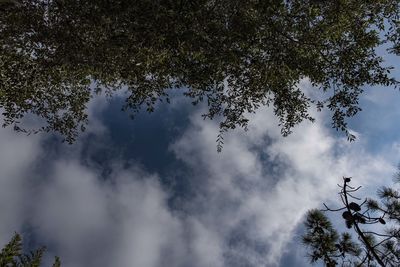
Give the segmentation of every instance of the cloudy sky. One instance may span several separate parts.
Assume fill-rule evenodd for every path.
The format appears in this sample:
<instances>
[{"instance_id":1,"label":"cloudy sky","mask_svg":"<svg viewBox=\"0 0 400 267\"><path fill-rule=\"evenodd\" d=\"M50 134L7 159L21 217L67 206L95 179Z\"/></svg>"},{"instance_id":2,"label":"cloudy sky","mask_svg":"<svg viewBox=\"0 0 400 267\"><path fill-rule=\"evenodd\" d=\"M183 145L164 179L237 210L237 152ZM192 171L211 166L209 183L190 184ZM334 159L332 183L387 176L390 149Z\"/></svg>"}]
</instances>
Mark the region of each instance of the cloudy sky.
<instances>
[{"instance_id":1,"label":"cloudy sky","mask_svg":"<svg viewBox=\"0 0 400 267\"><path fill-rule=\"evenodd\" d=\"M330 114L311 111L317 119L315 123L303 122L290 137L282 138L276 119L269 108L263 108L251 117L249 131L237 130L226 134L224 149L220 154L216 152L217 123L201 119L204 107L192 107L189 100L178 96L172 99L172 105L160 105L153 114L142 113L133 121L120 110L124 96L107 99L100 97L93 99L88 108L90 119L89 129L72 145L61 143L59 137L46 134L26 136L7 129L0 129L0 246L5 245L15 231L21 233L28 247L47 246L46 260L47 266L55 255L59 255L64 266L84 267L91 266L141 267L174 266L212 267L235 266L309 266L304 250L299 241L305 212L311 208L320 207L323 201L335 200L337 188L342 176L352 176L355 184L363 185L363 194L373 194L378 186L390 183L399 160L400 142L398 118L400 114L400 93L392 88L365 88L366 92L361 101L363 111L349 123L358 137L355 143L347 142L345 136L330 129ZM307 92L311 90L306 80L299 85Z\"/></svg>"}]
</instances>

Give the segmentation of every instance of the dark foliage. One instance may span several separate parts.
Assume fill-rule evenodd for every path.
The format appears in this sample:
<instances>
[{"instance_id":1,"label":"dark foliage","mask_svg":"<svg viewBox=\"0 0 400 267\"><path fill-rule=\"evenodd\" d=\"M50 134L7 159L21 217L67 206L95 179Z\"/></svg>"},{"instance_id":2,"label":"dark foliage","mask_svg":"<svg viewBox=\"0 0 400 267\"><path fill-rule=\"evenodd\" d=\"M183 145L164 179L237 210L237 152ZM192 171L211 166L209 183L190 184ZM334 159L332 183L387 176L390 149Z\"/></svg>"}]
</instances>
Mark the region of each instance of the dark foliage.
<instances>
[{"instance_id":1,"label":"dark foliage","mask_svg":"<svg viewBox=\"0 0 400 267\"><path fill-rule=\"evenodd\" d=\"M355 188L349 185L351 179L346 177L341 188L340 195L343 207L336 209L331 209L325 205L326 210L312 210L308 212L305 224L307 232L303 237L303 242L310 250L310 260L313 263L319 260L324 262L328 266L400 266L400 192L392 188L383 187L378 193L381 202L371 199L366 199L359 204L355 202L349 202L349 198L358 201L362 200L354 196L354 192L358 191L361 187ZM335 212L339 212L345 210L342 214L346 227L353 233L343 233L340 238L338 233L324 213L325 211ZM352 235L357 237L356 241L352 241Z\"/></svg>"},{"instance_id":2,"label":"dark foliage","mask_svg":"<svg viewBox=\"0 0 400 267\"><path fill-rule=\"evenodd\" d=\"M45 251L44 246L34 251L30 252L30 254L22 254L22 240L20 234L15 234L9 243L5 245L5 247L1 250L0 255L0 267L40 267L42 258ZM61 265L60 258L56 257L54 262L53 267L60 267Z\"/></svg>"},{"instance_id":3,"label":"dark foliage","mask_svg":"<svg viewBox=\"0 0 400 267\"><path fill-rule=\"evenodd\" d=\"M168 100L168 89L178 88L196 104L205 100L209 108L204 117L211 119L219 116L221 133L238 126L246 128L248 121L246 114L254 112L262 105L272 105L281 125L283 135L288 135L294 126L305 119L313 121L308 112L309 105L316 105L319 109L326 108L332 111L332 127L345 132L350 140L355 139L347 130L346 118L353 116L360 110L358 101L365 85L396 85L396 81L390 77L390 68L383 65L381 57L376 54L376 47L387 46L392 53L399 54L399 0L349 0L327 1L301 0L217 0L180 1L170 0L107 1L49 0L1 0L0 8L0 106L3 110L4 126L11 125L18 131L33 132L37 130L54 131L61 133L71 143L80 130L84 130L87 120L85 106L95 92L103 90L110 94L125 87L129 93L124 108L136 112L143 107L152 112L157 101ZM325 100L308 98L297 86L302 78L308 78L316 89L328 92ZM19 122L28 114L34 114L44 119L45 125L40 129L27 129ZM218 142L223 141L220 134Z\"/></svg>"}]
</instances>

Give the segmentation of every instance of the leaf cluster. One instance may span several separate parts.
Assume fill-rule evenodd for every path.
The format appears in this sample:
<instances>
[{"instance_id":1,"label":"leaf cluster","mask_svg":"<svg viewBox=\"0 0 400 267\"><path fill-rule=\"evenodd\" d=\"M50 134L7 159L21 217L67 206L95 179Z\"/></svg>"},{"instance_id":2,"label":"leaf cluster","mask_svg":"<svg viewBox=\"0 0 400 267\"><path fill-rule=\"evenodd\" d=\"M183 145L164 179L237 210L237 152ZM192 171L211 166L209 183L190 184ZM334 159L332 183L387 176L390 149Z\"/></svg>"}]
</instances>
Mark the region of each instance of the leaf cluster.
<instances>
[{"instance_id":1,"label":"leaf cluster","mask_svg":"<svg viewBox=\"0 0 400 267\"><path fill-rule=\"evenodd\" d=\"M290 134L294 126L304 120L313 120L308 111L311 105L332 110L332 127L345 132L350 140L355 139L347 130L346 118L353 116L360 111L358 100L364 85L393 85L397 83L390 75L390 68L383 66L381 57L376 54L376 48L388 42L392 53L399 53L399 2L395 0L379 0L361 1L351 0L329 1L299 0L233 0L198 0L194 1L148 0L130 1L21 0L17 1L1 1L0 7L0 106L4 111L4 126L13 125L17 130L30 132L20 125L21 119L28 114L34 114L44 119L45 124L40 130L60 132L70 143L87 123L86 104L96 92L105 91L110 94L124 87L129 92L124 108L134 114L144 107L148 111L153 111L157 101L168 100L168 89L178 88L196 104L205 100L209 106L204 118L223 118L220 124L221 132L238 127L246 127L248 123L247 114L254 112L262 105L271 105L280 122L283 136ZM328 92L327 98L322 100L310 98L298 86L299 81L307 77L316 89Z\"/></svg>"}]
</instances>

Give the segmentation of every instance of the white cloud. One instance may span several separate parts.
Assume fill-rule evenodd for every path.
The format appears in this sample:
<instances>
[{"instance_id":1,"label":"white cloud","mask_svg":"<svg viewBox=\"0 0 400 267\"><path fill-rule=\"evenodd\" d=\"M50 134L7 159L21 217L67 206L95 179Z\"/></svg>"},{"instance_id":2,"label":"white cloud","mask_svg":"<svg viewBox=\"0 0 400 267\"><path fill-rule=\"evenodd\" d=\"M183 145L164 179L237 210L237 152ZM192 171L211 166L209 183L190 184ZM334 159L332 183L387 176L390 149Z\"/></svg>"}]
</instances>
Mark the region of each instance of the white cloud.
<instances>
[{"instance_id":1,"label":"white cloud","mask_svg":"<svg viewBox=\"0 0 400 267\"><path fill-rule=\"evenodd\" d=\"M78 162L58 162L54 170L50 176L52 180L48 182L41 192L35 205L34 220L37 232L43 237L48 237L45 241L54 245L68 266L161 266L162 256L167 250L171 258L178 252L172 248L170 242L175 245L180 243L181 228L180 221L171 214L166 205L165 196L155 176L150 176L138 170L133 169L125 170L118 170L109 176L109 180L101 182L97 179L98 174L89 169L82 167Z\"/></svg>"},{"instance_id":2,"label":"white cloud","mask_svg":"<svg viewBox=\"0 0 400 267\"><path fill-rule=\"evenodd\" d=\"M218 267L223 266L223 251L221 241L215 233L206 228L205 225L194 219L188 220L188 224L191 228L192 242L190 242L190 251L192 254L192 260L195 266L212 266Z\"/></svg>"},{"instance_id":3,"label":"white cloud","mask_svg":"<svg viewBox=\"0 0 400 267\"><path fill-rule=\"evenodd\" d=\"M358 140L356 144L349 144L340 138L335 138L322 123L324 119L323 114L315 114L318 123L303 123L297 127L292 135L286 138L281 137L277 122L270 109L265 109L260 111L250 119L251 123L248 133L238 131L228 134L222 154L215 153L215 137L218 132L216 124L198 119L198 113L192 117L192 125L185 133L171 148L181 160L190 165L204 191L205 197L199 198L197 205L208 208L196 215L205 222L205 227L214 231L214 236L220 237L220 243L227 245L235 231L244 231L247 239L266 245L263 252L257 251L257 247L252 247L252 242L244 243L237 247L227 249L232 257L245 257L247 262L273 266L277 265L289 241L294 237L292 233L308 209L321 205L324 200L336 197L337 184L344 175L353 176L356 183L364 185L371 184L379 185L383 180L376 180L377 177L390 177L394 169L391 162L379 155L370 155L363 148L362 140ZM247 248L246 254L241 253Z\"/></svg>"},{"instance_id":4,"label":"white cloud","mask_svg":"<svg viewBox=\"0 0 400 267\"><path fill-rule=\"evenodd\" d=\"M0 225L0 245L4 245L15 231L22 233L27 238L33 233L38 243L47 245L50 250L45 257L56 254L61 257L63 266L122 266L165 266L169 262L178 264L183 260L186 249L183 243L182 221L175 217L168 207L167 200L168 194L161 188L158 177L144 172L137 168L122 168L118 162L112 166L112 172L105 181L98 170L82 163L80 156L86 139L91 138L89 134L104 135L108 133L101 121L96 118L105 107L105 101L103 97L89 103L89 113L91 121L87 132L72 146L65 145L63 153L54 158L48 155L42 146L45 135L33 135L29 137L13 132L9 128L0 130L0 213L2 217ZM28 223L33 232L24 230ZM45 169L37 170L38 165ZM46 258L48 264L52 258Z\"/></svg>"},{"instance_id":5,"label":"white cloud","mask_svg":"<svg viewBox=\"0 0 400 267\"><path fill-rule=\"evenodd\" d=\"M31 164L39 155L39 136L27 136L20 134L15 134L10 128L0 129L0 214L1 218L0 229L0 246L6 243L10 239L13 232L20 229L21 221L21 217L23 217L25 208L28 204L19 196L24 194L28 189L30 182L32 182L32 178L29 174L31 173Z\"/></svg>"},{"instance_id":6,"label":"white cloud","mask_svg":"<svg viewBox=\"0 0 400 267\"><path fill-rule=\"evenodd\" d=\"M82 145L87 135L56 158L50 160L41 146L42 136L20 136L6 129L0 130L0 214L4 215L0 227L0 243L4 244L15 230L20 232L27 221L32 225L39 242L48 245L51 251L60 255L65 266L139 266L153 267L160 266L242 266L246 264L257 266L276 266L293 236L293 232L307 210L320 205L322 201L336 197L336 185L343 175L352 175L355 183L366 185L382 184L376 177L390 177L393 171L392 160L379 155L370 155L365 149L361 134L356 144L350 144L333 136L321 122L325 119L324 114L316 114L317 124L303 123L287 138L281 137L277 122L270 109L265 108L252 116L249 132L237 131L226 134L223 153L217 154L215 139L218 132L217 125L211 121L203 121L198 112L190 118L191 123L178 140L169 147L192 172L183 178L191 180L195 194L174 211L168 204L170 194L161 184L158 174L150 174L137 167L123 168L123 163L115 161L105 181L99 170L82 163L81 153ZM88 133L105 134L111 129L105 129L98 117L106 102L90 104L91 124ZM45 172L35 173L35 166L39 163L46 166Z\"/></svg>"}]
</instances>

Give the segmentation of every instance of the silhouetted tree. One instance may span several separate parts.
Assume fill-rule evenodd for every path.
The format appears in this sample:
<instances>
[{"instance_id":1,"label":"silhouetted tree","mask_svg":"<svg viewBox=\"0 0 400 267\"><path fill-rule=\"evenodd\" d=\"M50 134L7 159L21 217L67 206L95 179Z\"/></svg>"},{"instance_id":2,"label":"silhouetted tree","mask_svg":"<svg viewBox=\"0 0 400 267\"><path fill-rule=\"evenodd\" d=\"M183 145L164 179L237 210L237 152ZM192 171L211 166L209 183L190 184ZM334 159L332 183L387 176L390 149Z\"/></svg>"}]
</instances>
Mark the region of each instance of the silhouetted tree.
<instances>
[{"instance_id":1,"label":"silhouetted tree","mask_svg":"<svg viewBox=\"0 0 400 267\"><path fill-rule=\"evenodd\" d=\"M30 131L19 125L25 114L34 114L47 121L41 130L60 132L71 143L87 122L86 104L94 92L104 90L110 94L124 87L130 92L124 108L136 112L143 106L152 112L157 101L168 100L168 89L179 88L196 104L206 99L209 108L204 118L221 117L220 128L222 133L238 126L246 128L248 121L246 113L254 112L262 105L272 105L281 125L283 135L289 134L294 126L305 119L314 120L307 111L310 105L332 110L332 127L346 132L351 141L354 137L347 130L346 118L353 116L360 110L358 101L365 85L393 85L398 84L389 74L391 68L383 65L383 59L375 53L379 46L388 47L389 51L399 55L399 0L339 0L335 1L297 0L202 0L188 1L184 0L90 1L66 0L1 0L0 8L0 106L4 111L4 126L13 125L17 131ZM327 92L326 99L313 99L303 93L298 86L299 81L307 77L315 88Z\"/></svg>"},{"instance_id":2,"label":"silhouetted tree","mask_svg":"<svg viewBox=\"0 0 400 267\"><path fill-rule=\"evenodd\" d=\"M355 188L349 185L351 178L345 177L339 194L344 207L336 209L332 209L325 205L325 210L312 210L308 212L305 224L307 232L303 237L303 243L309 248L310 252L309 256L312 263L319 261L323 261L326 266L400 266L400 191L385 186L378 191L379 201L367 198L363 201L353 194L361 188L359 187ZM346 232L339 235L337 231L324 213L325 211L337 212L341 213L347 228L351 229L351 233ZM357 239L353 240L354 235Z\"/></svg>"},{"instance_id":3,"label":"silhouetted tree","mask_svg":"<svg viewBox=\"0 0 400 267\"><path fill-rule=\"evenodd\" d=\"M22 240L20 235L16 233L8 244L1 250L0 257L0 267L39 267L41 263L42 257L45 251L44 246L34 251L30 252L30 254L22 254ZM61 265L60 259L57 257L55 257L55 261L52 267L60 267Z\"/></svg>"}]
</instances>

